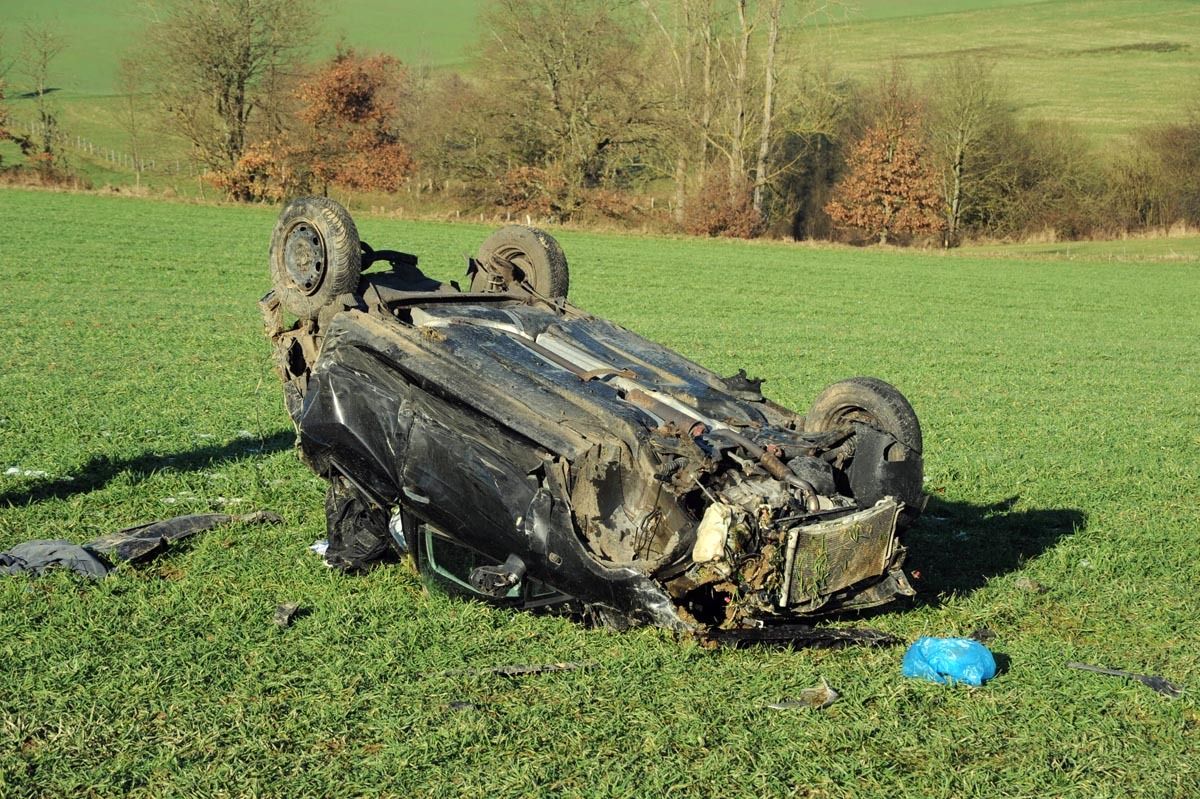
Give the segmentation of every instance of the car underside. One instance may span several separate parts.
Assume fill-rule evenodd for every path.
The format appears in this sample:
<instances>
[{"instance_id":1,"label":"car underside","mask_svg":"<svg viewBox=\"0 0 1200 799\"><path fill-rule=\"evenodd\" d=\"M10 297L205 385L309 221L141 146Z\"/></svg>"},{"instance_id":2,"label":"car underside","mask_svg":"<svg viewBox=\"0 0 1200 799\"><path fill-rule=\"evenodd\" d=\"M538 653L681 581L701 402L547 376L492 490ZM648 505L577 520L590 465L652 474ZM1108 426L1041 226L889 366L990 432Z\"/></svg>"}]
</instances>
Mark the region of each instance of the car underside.
<instances>
[{"instance_id":1,"label":"car underside","mask_svg":"<svg viewBox=\"0 0 1200 799\"><path fill-rule=\"evenodd\" d=\"M513 226L494 234L468 263L469 290L428 279L413 256L363 246L346 211L327 200L307 197L285 208L271 243L275 288L261 303L302 459L330 483L327 501L331 564L361 571L399 545L410 549L421 569L464 593L511 605L568 607L615 625L647 623L681 631L741 633L879 605L913 593L904 575L902 533L923 507L921 430L911 406L897 390L875 378L855 378L829 386L803 416L770 401L744 372L724 378L660 345L567 303L567 263L554 239L535 229Z\"/></svg>"}]
</instances>

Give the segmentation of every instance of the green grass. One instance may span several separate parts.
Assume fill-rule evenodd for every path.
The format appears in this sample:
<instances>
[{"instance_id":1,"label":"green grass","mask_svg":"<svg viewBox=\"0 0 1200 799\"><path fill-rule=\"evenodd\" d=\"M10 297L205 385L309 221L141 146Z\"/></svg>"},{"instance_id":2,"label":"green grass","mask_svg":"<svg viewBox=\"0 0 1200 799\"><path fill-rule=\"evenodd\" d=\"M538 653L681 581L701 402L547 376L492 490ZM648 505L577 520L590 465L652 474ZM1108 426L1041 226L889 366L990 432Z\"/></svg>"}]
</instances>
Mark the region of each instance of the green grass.
<instances>
[{"instance_id":1,"label":"green grass","mask_svg":"<svg viewBox=\"0 0 1200 799\"><path fill-rule=\"evenodd\" d=\"M561 232L576 301L724 372L745 366L777 400L802 409L828 381L862 373L891 380L911 399L924 424L930 510L909 537L922 601L881 613L868 623L908 639L991 628L1008 670L978 691L902 680L899 650L708 652L655 630L587 631L564 620L497 611L429 593L404 565L352 579L329 572L305 547L323 535L322 484L296 460L254 301L267 289L265 256L274 210L0 190L3 349L0 353L0 550L29 537L80 540L139 521L213 508L277 510L285 526L215 530L142 569L125 567L99 585L61 575L0 580L0 797L673 795L1192 797L1200 784L1200 650L1196 630L1200 526L1197 521L1200 268L1195 260L1113 259L1101 253L922 253ZM361 218L365 240L415 252L436 276L455 277L486 228ZM449 668L596 659L595 669L523 678L436 676ZM1064 669L1069 659L1162 674L1188 690L1173 703L1135 683ZM825 678L843 697L827 712L778 712L765 707ZM297 600L310 612L285 631L272 626L274 605ZM47 472L47 478L3 476L10 466ZM1046 594L1020 590L1020 576L1045 584Z\"/></svg>"}]
</instances>

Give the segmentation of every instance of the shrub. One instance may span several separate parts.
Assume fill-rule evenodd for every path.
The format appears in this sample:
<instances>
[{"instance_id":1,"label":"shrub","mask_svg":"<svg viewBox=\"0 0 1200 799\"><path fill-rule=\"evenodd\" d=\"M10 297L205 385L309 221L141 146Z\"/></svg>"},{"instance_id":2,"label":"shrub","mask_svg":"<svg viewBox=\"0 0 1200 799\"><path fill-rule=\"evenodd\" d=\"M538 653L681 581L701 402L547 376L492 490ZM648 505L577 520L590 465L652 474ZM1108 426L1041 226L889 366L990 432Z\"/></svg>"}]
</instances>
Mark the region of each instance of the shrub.
<instances>
[{"instance_id":1,"label":"shrub","mask_svg":"<svg viewBox=\"0 0 1200 799\"><path fill-rule=\"evenodd\" d=\"M762 233L764 226L763 218L753 207L751 186L747 183L732 185L729 178L723 171L708 174L699 191L690 196L686 203L682 224L685 231L693 235L713 237L754 238Z\"/></svg>"}]
</instances>

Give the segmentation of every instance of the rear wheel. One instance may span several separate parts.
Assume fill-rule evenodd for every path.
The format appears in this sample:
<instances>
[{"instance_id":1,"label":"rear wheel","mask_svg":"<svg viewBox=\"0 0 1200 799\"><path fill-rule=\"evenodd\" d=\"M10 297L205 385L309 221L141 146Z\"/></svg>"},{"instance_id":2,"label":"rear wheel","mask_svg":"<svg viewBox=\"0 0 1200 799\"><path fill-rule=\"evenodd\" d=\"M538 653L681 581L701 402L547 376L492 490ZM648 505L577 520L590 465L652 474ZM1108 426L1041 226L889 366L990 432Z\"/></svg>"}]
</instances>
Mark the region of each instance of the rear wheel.
<instances>
[{"instance_id":1,"label":"rear wheel","mask_svg":"<svg viewBox=\"0 0 1200 799\"><path fill-rule=\"evenodd\" d=\"M569 286L569 272L566 258L561 247L551 235L537 228L517 225L503 227L488 238L479 248L476 258L480 265L471 276L471 290L476 292L507 291L526 283L537 293L552 299L566 299Z\"/></svg>"},{"instance_id":2,"label":"rear wheel","mask_svg":"<svg viewBox=\"0 0 1200 799\"><path fill-rule=\"evenodd\" d=\"M292 201L283 210L273 232L269 254L271 274L276 294L284 308L301 319L315 319L320 310L342 294L354 291L358 283L361 270L361 246L356 226L347 211L338 203L323 197L304 197Z\"/></svg>"}]
</instances>

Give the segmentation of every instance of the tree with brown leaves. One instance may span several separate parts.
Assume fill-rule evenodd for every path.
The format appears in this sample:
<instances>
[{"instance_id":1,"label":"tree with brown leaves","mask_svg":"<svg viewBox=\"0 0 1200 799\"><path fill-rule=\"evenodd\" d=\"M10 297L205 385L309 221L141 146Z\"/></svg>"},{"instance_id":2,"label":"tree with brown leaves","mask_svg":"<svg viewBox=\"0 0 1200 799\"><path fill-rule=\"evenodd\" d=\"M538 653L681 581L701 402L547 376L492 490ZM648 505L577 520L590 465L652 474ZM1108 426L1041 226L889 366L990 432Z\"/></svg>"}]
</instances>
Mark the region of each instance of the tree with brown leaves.
<instances>
[{"instance_id":1,"label":"tree with brown leaves","mask_svg":"<svg viewBox=\"0 0 1200 799\"><path fill-rule=\"evenodd\" d=\"M824 209L838 226L861 229L884 245L895 235L915 235L932 233L940 229L942 201L938 189L938 181L922 141L919 111L914 104L897 103L890 106L853 147L848 157L846 174L835 187L832 198Z\"/></svg>"},{"instance_id":2,"label":"tree with brown leaves","mask_svg":"<svg viewBox=\"0 0 1200 799\"><path fill-rule=\"evenodd\" d=\"M407 75L399 61L390 55L359 56L353 49L339 49L334 58L301 86L298 93L303 106L298 114L309 130L309 165L317 178L327 184L332 183L358 190L389 192L399 190L415 166L409 149L401 140L397 123L398 109L407 91Z\"/></svg>"}]
</instances>

